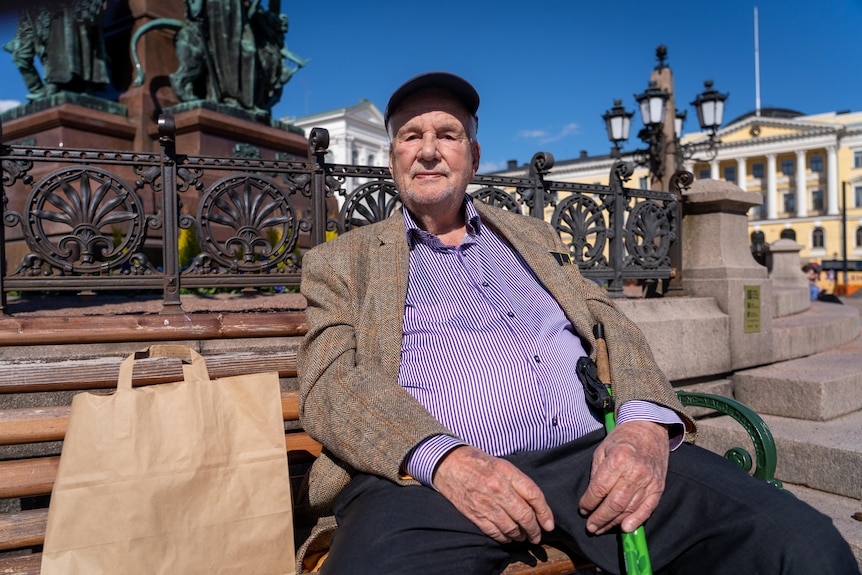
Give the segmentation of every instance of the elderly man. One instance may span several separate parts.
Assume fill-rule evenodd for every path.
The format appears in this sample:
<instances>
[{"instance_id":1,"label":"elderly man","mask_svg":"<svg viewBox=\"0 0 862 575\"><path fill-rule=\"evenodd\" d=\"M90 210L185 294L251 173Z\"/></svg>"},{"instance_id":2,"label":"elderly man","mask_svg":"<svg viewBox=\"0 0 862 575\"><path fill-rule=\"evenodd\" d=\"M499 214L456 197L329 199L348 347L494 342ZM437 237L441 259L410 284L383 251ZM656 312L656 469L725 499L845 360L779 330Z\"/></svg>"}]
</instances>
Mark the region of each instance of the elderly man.
<instances>
[{"instance_id":1,"label":"elderly man","mask_svg":"<svg viewBox=\"0 0 862 575\"><path fill-rule=\"evenodd\" d=\"M309 502L320 513L333 512L338 525L322 572L336 574L489 574L501 572L516 551L531 544L561 539L611 574L622 572L618 533L646 525L654 569L669 573L855 573L856 565L848 547L827 518L787 494L749 476L719 457L682 441L695 427L657 366L640 331L564 257L565 247L546 223L472 202L465 192L478 167L481 148L476 138L479 95L467 81L450 73L426 73L410 80L393 92L384 115L391 140L389 165L405 209L381 223L357 229L306 254L302 290L308 301L308 334L300 351L301 417L306 430L326 447L310 474ZM591 327L598 322L605 324L619 425L608 436L587 404L575 370L576 361L596 349Z\"/></svg>"}]
</instances>

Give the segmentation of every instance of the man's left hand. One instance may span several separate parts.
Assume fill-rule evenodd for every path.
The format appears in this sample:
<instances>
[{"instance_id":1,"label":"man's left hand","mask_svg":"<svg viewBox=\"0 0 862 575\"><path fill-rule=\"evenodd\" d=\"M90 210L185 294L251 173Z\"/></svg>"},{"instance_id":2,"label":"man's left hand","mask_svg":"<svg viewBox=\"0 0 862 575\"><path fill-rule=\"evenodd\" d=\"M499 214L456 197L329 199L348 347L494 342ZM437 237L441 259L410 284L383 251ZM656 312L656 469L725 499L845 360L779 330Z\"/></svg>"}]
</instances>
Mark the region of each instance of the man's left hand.
<instances>
[{"instance_id":1,"label":"man's left hand","mask_svg":"<svg viewBox=\"0 0 862 575\"><path fill-rule=\"evenodd\" d=\"M591 533L602 534L619 524L625 533L633 531L643 524L657 506L665 485L669 453L668 432L664 426L649 421L630 421L618 425L594 451L590 482L579 504L581 513L588 516L587 528Z\"/></svg>"}]
</instances>

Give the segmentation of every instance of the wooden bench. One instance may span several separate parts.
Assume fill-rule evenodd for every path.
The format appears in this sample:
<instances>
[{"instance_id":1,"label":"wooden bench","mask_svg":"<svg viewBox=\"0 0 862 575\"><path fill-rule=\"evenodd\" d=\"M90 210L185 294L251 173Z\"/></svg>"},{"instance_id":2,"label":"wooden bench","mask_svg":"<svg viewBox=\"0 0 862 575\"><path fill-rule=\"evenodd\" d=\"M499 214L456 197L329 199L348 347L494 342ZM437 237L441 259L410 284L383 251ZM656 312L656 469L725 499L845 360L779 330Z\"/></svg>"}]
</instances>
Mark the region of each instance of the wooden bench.
<instances>
[{"instance_id":1,"label":"wooden bench","mask_svg":"<svg viewBox=\"0 0 862 575\"><path fill-rule=\"evenodd\" d=\"M70 395L87 390L103 390L115 387L121 356L97 362L81 361L60 362L49 367L44 364L28 363L0 368L0 395L25 394L34 407L0 409L0 498L5 505L0 513L0 573L16 575L38 575L41 564L41 546L44 540L49 498L57 469L61 444L68 423ZM741 450L732 450L729 457L745 466L756 462L755 476L774 483L775 447L768 429L758 416L737 402L710 395L680 393L683 403L719 410L736 418L749 432L755 445L755 462ZM265 371L277 371L282 378L296 378L296 354L291 351L258 353L226 353L205 356L211 378ZM285 424L285 442L295 489L304 471L320 452L321 446L303 431L298 420L298 392L286 388L282 393L282 407ZM513 564L506 569L505 575L566 575L574 573L595 573L591 565L573 553L545 546L535 556ZM171 357L140 360L135 369L134 385L149 385L182 380L180 361Z\"/></svg>"}]
</instances>

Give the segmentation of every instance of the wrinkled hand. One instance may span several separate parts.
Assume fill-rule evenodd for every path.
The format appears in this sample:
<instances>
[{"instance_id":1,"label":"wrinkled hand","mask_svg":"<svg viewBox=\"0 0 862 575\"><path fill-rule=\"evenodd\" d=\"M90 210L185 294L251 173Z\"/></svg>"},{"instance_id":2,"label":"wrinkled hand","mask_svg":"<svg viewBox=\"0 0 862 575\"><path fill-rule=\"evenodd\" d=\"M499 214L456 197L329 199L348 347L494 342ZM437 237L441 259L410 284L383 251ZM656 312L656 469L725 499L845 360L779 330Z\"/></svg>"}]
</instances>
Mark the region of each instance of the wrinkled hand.
<instances>
[{"instance_id":1,"label":"wrinkled hand","mask_svg":"<svg viewBox=\"0 0 862 575\"><path fill-rule=\"evenodd\" d=\"M665 485L669 452L668 434L666 428L658 424L645 421L630 421L617 426L598 447L594 453L590 482L579 504L581 513L587 516L587 530L600 535L619 524L625 532L632 532L645 522L657 506Z\"/></svg>"},{"instance_id":2,"label":"wrinkled hand","mask_svg":"<svg viewBox=\"0 0 862 575\"><path fill-rule=\"evenodd\" d=\"M438 466L433 479L435 487L464 515L492 539L501 543L527 540L534 544L540 542L542 530L551 531L554 527L553 515L539 487L527 476L506 460L494 457L473 447L461 446L448 453Z\"/></svg>"}]
</instances>

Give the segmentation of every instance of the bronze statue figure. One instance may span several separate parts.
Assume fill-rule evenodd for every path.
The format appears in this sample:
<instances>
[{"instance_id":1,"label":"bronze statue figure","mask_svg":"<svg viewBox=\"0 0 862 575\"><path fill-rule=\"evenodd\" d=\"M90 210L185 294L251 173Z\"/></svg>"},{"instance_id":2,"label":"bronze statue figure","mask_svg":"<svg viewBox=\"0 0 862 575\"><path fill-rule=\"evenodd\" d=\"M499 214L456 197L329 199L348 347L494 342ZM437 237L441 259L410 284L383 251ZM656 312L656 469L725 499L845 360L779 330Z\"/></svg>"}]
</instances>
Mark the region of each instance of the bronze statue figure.
<instances>
[{"instance_id":1,"label":"bronze statue figure","mask_svg":"<svg viewBox=\"0 0 862 575\"><path fill-rule=\"evenodd\" d=\"M270 114L273 106L279 101L284 85L297 70L308 62L286 49L284 39L288 26L287 16L280 14L280 0L270 0L266 11L262 9L259 0L186 0L185 21L164 18L151 21L137 30L131 41L131 52L136 72L135 85L143 85L144 73L137 55L136 47L140 37L154 29L165 28L177 30L174 41L179 63L177 70L170 75L171 86L181 101L209 100L257 113ZM285 66L285 60L292 62L296 67Z\"/></svg>"},{"instance_id":2,"label":"bronze statue figure","mask_svg":"<svg viewBox=\"0 0 862 575\"><path fill-rule=\"evenodd\" d=\"M102 0L70 0L62 3L35 2L21 8L15 37L2 48L12 53L14 63L19 69L29 92L27 98L33 100L47 97L60 91L65 91L92 94L106 89L109 82L102 25ZM44 72L44 79L40 77L35 65L36 56L40 59Z\"/></svg>"}]
</instances>

